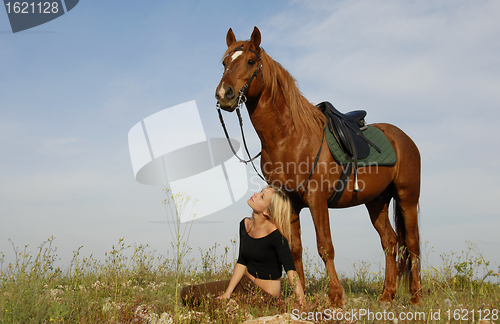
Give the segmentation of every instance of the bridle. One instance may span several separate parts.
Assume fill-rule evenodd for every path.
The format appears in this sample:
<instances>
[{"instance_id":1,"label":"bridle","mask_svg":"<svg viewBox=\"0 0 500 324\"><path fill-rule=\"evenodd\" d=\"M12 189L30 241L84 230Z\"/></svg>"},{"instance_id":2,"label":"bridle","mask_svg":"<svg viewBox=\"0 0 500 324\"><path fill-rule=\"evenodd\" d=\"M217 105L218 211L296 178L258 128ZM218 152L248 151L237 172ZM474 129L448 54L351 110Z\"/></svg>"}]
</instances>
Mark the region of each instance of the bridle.
<instances>
[{"instance_id":1,"label":"bridle","mask_svg":"<svg viewBox=\"0 0 500 324\"><path fill-rule=\"evenodd\" d=\"M263 84L263 80L262 67L260 54L256 51L249 47L249 51L254 53L258 58L259 60L257 66L257 67L252 75L244 86L239 91L238 106L241 106L245 101L246 103L246 96L244 95L244 91L248 88L253 80L258 74L258 73L260 69L261 74L261 78L260 91L262 91ZM233 52L239 51L243 51L245 49L242 47L237 47Z\"/></svg>"},{"instance_id":2,"label":"bridle","mask_svg":"<svg viewBox=\"0 0 500 324\"><path fill-rule=\"evenodd\" d=\"M241 115L240 108L247 100L247 98L244 93L260 70L261 76L260 92L262 91L263 83L263 79L261 59L260 55L256 51L251 48L247 49L254 53L259 59L257 66L253 74L245 84L239 91L239 92L236 110L238 116L244 147L249 159L246 160L238 156L233 146L224 122L219 102L217 100L216 108L218 112L221 125L222 125L226 138L235 157L241 162L247 164L250 162L256 173L264 182L269 183L261 173L257 169L253 161L259 157L262 152L258 152L252 159L247 146L243 128L243 120ZM319 158L322 148L325 136L323 135L320 147L310 172L306 180L302 182L299 186L294 189L290 189L286 188L286 182L284 188L285 190L296 191L304 186L304 194L307 188L307 185L319 160ZM232 52L243 51L244 47L238 47Z\"/></svg>"}]
</instances>

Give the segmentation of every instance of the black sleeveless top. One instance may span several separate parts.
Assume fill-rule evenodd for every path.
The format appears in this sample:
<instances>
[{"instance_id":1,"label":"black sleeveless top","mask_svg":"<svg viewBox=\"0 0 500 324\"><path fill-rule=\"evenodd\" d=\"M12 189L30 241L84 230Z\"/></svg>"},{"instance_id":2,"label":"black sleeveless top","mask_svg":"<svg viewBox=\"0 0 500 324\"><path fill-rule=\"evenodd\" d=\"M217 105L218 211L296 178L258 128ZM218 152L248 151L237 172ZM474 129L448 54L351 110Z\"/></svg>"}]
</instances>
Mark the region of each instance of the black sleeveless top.
<instances>
[{"instance_id":1,"label":"black sleeveless top","mask_svg":"<svg viewBox=\"0 0 500 324\"><path fill-rule=\"evenodd\" d=\"M240 245L239 256L237 262L247 267L247 271L256 278L267 280L268 278L273 280L281 278L283 267L287 273L290 270L296 270L291 252L288 245L288 242L277 229L271 233L264 237L255 239L248 234L245 227L245 218L240 223Z\"/></svg>"}]
</instances>

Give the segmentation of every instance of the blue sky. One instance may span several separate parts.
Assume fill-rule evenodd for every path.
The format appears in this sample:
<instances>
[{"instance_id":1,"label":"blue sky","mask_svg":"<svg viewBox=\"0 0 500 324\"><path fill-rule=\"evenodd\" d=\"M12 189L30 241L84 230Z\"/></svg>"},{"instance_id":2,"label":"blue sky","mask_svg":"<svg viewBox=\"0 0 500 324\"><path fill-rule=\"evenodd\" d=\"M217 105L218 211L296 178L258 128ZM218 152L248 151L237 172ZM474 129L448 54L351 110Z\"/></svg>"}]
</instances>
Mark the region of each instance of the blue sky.
<instances>
[{"instance_id":1,"label":"blue sky","mask_svg":"<svg viewBox=\"0 0 500 324\"><path fill-rule=\"evenodd\" d=\"M128 151L127 133L141 119L169 107L196 99L207 137L224 137L215 110L214 92L222 72L220 60L225 49L225 35L231 26L238 39L248 39L255 25L262 32L262 46L296 78L303 93L313 103L327 100L343 111L361 109L368 110L368 123L385 122L397 125L413 138L422 154L421 237L435 251L428 261L438 264L440 253L461 252L471 240L496 267L500 264L499 214L497 204L500 197L499 140L495 135L500 123L500 26L498 22L500 4L495 1L255 1L250 5L243 2L146 1L103 1L83 0L71 11L52 22L12 35L6 12L0 12L0 248L8 262L14 258L9 238L18 246L29 245L32 249L53 235L63 264L69 262L72 251L82 246L81 254L101 257L123 236L128 243L148 244L165 255L171 242L164 208L162 187L142 185L135 181ZM382 250L365 208L361 206L343 210L329 210L338 269L348 272L357 260L382 262ZM245 198L232 206L206 218L202 224L194 224L188 244L194 248L193 257L197 257L198 247L207 248L216 243L226 246L236 237L239 220L250 214ZM303 239L311 255L316 255L313 229L309 213L302 212ZM247 117L245 123L253 153L259 150L259 144ZM232 135L238 133L236 116L226 116Z\"/></svg>"}]
</instances>

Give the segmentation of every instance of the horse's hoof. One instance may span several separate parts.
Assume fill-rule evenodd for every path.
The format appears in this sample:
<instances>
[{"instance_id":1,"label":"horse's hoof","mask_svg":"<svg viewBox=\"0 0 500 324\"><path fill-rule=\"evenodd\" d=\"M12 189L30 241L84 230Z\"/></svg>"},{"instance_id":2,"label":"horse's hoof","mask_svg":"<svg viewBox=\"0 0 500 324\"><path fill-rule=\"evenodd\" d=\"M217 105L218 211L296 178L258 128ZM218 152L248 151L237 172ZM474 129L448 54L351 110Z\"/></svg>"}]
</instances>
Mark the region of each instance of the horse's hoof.
<instances>
[{"instance_id":1,"label":"horse's hoof","mask_svg":"<svg viewBox=\"0 0 500 324\"><path fill-rule=\"evenodd\" d=\"M393 304L392 303L395 297L395 294L393 293L383 292L379 299L378 298L379 303Z\"/></svg>"},{"instance_id":2,"label":"horse's hoof","mask_svg":"<svg viewBox=\"0 0 500 324\"><path fill-rule=\"evenodd\" d=\"M410 303L413 306L420 306L421 304L421 296L416 295L411 298Z\"/></svg>"},{"instance_id":3,"label":"horse's hoof","mask_svg":"<svg viewBox=\"0 0 500 324\"><path fill-rule=\"evenodd\" d=\"M345 300L344 295L338 295L334 296L330 296L330 300L333 306L338 308L342 308L344 306L345 302Z\"/></svg>"}]
</instances>

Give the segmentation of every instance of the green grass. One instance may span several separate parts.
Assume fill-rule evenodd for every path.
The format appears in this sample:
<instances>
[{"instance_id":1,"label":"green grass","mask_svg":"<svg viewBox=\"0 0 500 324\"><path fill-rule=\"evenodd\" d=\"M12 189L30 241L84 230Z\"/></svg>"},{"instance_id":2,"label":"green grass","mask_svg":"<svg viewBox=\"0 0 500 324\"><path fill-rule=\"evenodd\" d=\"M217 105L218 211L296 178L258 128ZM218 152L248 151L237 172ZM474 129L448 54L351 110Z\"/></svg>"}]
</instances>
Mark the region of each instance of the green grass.
<instances>
[{"instance_id":1,"label":"green grass","mask_svg":"<svg viewBox=\"0 0 500 324\"><path fill-rule=\"evenodd\" d=\"M127 246L122 238L106 255L104 261L99 261L92 256L82 257L77 249L67 268L61 269L54 265L60 263L52 237L39 246L36 255L30 253L27 246L21 250L14 247L16 262L6 265L0 257L0 323L238 323L247 319L293 311L296 307L291 299L286 299L274 304L269 304L256 297L249 301L229 302L211 311L207 305L194 309L184 307L177 296L180 288L189 284L230 278L234 264L234 248L237 240L230 241L230 247L221 247L218 243L206 250L199 249L201 261L196 262L185 254L182 260L174 258L169 259L142 245ZM392 305L380 304L377 300L382 291L384 272L370 272L371 264L362 261L354 264L354 274L350 276L342 275L340 279L346 294L345 312L371 311L374 315L391 312L397 316L404 311L425 314L425 320L407 322L459 323L456 319L463 318L462 323L472 323L472 314L477 324L479 315L498 324L500 305L499 269L492 270L490 265L471 243L469 249L459 254L454 253L442 255L443 264L438 267L423 263L422 272L423 301L421 306L409 307L410 294L406 288L399 285L397 296ZM310 258L306 252L304 259L307 282L307 309L295 309L295 314L299 314L305 319L314 319L318 322L327 321L333 310L327 298L328 279L325 274L322 262L317 258ZM380 322L366 316L361 319L358 312L357 318L360 323ZM430 321L429 313L440 311L440 321ZM289 287L284 283L284 295L291 295ZM355 323L345 320L340 323Z\"/></svg>"}]
</instances>

